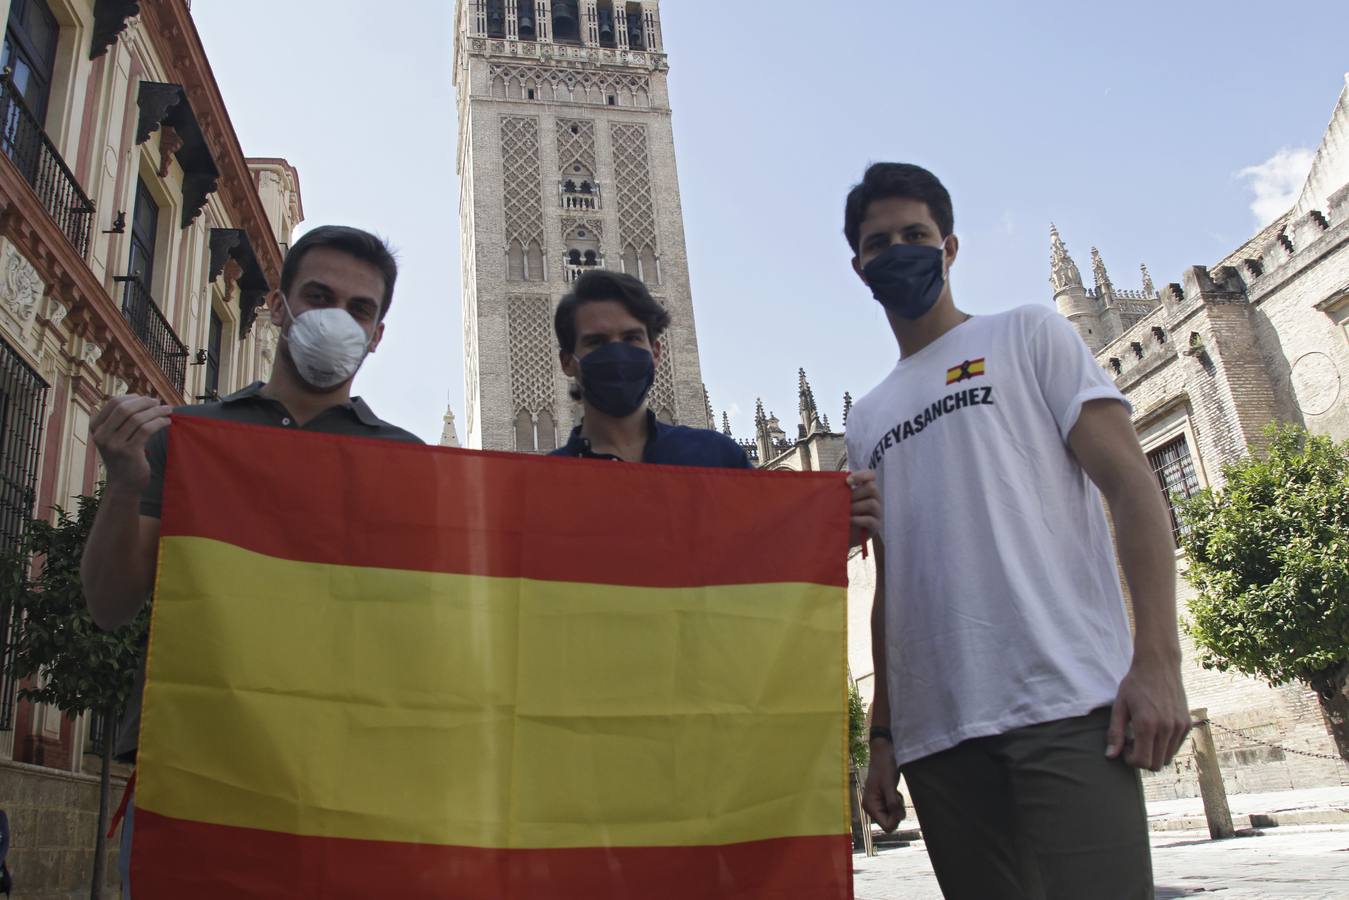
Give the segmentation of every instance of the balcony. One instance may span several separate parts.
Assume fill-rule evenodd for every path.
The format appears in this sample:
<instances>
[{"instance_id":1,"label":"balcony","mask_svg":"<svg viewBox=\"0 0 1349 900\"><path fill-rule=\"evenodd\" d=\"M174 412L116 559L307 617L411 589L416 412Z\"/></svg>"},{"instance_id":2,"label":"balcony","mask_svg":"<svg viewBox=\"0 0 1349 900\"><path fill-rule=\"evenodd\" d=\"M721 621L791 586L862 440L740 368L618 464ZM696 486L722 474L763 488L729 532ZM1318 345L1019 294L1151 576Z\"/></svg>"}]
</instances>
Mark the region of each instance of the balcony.
<instances>
[{"instance_id":1,"label":"balcony","mask_svg":"<svg viewBox=\"0 0 1349 900\"><path fill-rule=\"evenodd\" d=\"M577 181L568 179L560 184L560 207L566 211L594 211L601 209L601 195L600 186L587 180Z\"/></svg>"},{"instance_id":2,"label":"balcony","mask_svg":"<svg viewBox=\"0 0 1349 900\"><path fill-rule=\"evenodd\" d=\"M95 209L34 115L27 107L7 70L0 78L0 149L13 163L31 187L45 208L81 257L87 257Z\"/></svg>"},{"instance_id":3,"label":"balcony","mask_svg":"<svg viewBox=\"0 0 1349 900\"><path fill-rule=\"evenodd\" d=\"M564 282L569 284L575 283L584 274L604 267L604 260L602 255L597 255L593 252L587 253L583 258L577 251L563 256L562 261L562 270Z\"/></svg>"},{"instance_id":4,"label":"balcony","mask_svg":"<svg viewBox=\"0 0 1349 900\"><path fill-rule=\"evenodd\" d=\"M184 389L188 350L175 333L138 276L118 276L114 280L124 285L122 314L141 343L180 395Z\"/></svg>"}]
</instances>

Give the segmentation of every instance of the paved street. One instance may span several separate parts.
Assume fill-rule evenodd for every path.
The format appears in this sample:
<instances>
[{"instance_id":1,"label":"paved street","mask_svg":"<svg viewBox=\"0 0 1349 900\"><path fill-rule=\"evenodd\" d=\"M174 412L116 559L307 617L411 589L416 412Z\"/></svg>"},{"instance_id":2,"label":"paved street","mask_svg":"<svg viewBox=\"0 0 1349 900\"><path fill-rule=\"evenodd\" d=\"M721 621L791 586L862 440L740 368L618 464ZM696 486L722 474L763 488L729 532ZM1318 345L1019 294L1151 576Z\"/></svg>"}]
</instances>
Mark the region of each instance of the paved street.
<instances>
[{"instance_id":1,"label":"paved street","mask_svg":"<svg viewBox=\"0 0 1349 900\"><path fill-rule=\"evenodd\" d=\"M1282 900L1286 898L1332 898L1340 900L1349 896L1349 827L1310 827L1302 828L1274 828L1257 835L1219 842L1210 841L1206 832L1172 832L1153 836L1154 869L1159 900L1215 894L1223 900ZM940 900L941 895L921 841L907 848L884 849L878 858L854 857L857 900Z\"/></svg>"}]
</instances>

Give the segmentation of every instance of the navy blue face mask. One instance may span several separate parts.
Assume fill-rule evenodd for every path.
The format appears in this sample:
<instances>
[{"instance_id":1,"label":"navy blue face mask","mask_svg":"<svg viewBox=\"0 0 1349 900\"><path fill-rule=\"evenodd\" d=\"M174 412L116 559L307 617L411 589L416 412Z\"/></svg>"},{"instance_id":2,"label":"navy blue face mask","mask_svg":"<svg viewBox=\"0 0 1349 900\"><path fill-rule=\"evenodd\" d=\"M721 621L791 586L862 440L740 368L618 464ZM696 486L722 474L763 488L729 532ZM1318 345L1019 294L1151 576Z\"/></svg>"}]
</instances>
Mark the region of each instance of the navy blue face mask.
<instances>
[{"instance_id":1,"label":"navy blue face mask","mask_svg":"<svg viewBox=\"0 0 1349 900\"><path fill-rule=\"evenodd\" d=\"M865 266L862 272L875 297L886 309L906 319L915 320L921 318L935 306L946 283L943 270L944 248L925 245L894 244Z\"/></svg>"},{"instance_id":2,"label":"navy blue face mask","mask_svg":"<svg viewBox=\"0 0 1349 900\"><path fill-rule=\"evenodd\" d=\"M626 418L638 410L653 385L655 377L655 360L650 351L621 342L611 342L580 359L582 389L586 400L598 411L615 418Z\"/></svg>"}]
</instances>

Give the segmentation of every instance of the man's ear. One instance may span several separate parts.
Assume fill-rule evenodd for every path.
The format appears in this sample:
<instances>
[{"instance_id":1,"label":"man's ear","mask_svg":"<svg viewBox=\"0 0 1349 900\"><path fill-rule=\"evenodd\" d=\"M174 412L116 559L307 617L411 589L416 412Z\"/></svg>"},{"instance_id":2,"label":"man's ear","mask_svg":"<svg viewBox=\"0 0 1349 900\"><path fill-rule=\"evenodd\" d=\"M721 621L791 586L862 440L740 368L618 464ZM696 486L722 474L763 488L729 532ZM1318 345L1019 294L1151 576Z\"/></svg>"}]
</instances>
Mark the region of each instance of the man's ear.
<instances>
[{"instance_id":1,"label":"man's ear","mask_svg":"<svg viewBox=\"0 0 1349 900\"><path fill-rule=\"evenodd\" d=\"M559 359L564 374L573 379L579 378L579 364L574 355L567 351L563 350L559 352Z\"/></svg>"},{"instance_id":2,"label":"man's ear","mask_svg":"<svg viewBox=\"0 0 1349 900\"><path fill-rule=\"evenodd\" d=\"M284 305L282 301L283 296L280 290L272 290L267 298L270 322L279 328L284 327L286 320L286 313Z\"/></svg>"},{"instance_id":3,"label":"man's ear","mask_svg":"<svg viewBox=\"0 0 1349 900\"><path fill-rule=\"evenodd\" d=\"M943 246L943 250L948 270L954 265L959 252L959 238L953 233L946 238Z\"/></svg>"},{"instance_id":4,"label":"man's ear","mask_svg":"<svg viewBox=\"0 0 1349 900\"><path fill-rule=\"evenodd\" d=\"M368 347L368 353L372 354L375 353L382 340L386 323L382 321L377 324Z\"/></svg>"},{"instance_id":5,"label":"man's ear","mask_svg":"<svg viewBox=\"0 0 1349 900\"><path fill-rule=\"evenodd\" d=\"M659 366L663 352L663 342L659 339L658 339L652 343L652 354L655 364Z\"/></svg>"},{"instance_id":6,"label":"man's ear","mask_svg":"<svg viewBox=\"0 0 1349 900\"><path fill-rule=\"evenodd\" d=\"M852 268L859 278L863 283L869 285L865 276L863 273L863 269L860 263L860 257L855 255L852 259Z\"/></svg>"}]
</instances>

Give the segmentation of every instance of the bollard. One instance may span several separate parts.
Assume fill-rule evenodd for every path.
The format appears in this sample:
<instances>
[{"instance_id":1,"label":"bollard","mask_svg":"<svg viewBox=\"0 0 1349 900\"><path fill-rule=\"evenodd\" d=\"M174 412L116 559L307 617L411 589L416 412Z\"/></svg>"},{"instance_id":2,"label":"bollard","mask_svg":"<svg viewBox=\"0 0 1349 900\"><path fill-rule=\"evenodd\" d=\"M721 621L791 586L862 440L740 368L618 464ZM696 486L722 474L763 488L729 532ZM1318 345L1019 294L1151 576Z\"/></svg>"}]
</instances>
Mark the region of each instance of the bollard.
<instances>
[{"instance_id":1,"label":"bollard","mask_svg":"<svg viewBox=\"0 0 1349 900\"><path fill-rule=\"evenodd\" d=\"M1202 800L1211 838L1215 840L1235 837L1235 831L1218 761L1216 747L1208 721L1208 714L1206 708L1191 711L1192 719L1196 722L1191 733L1191 737Z\"/></svg>"}]
</instances>

